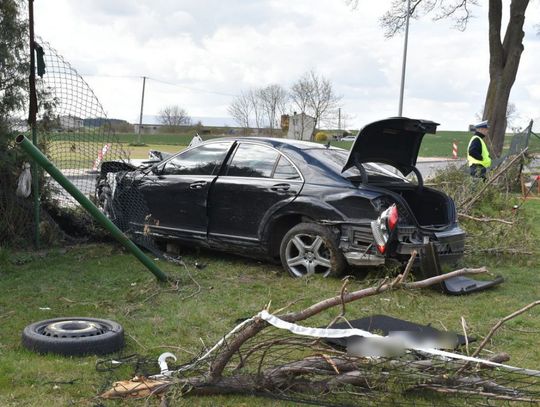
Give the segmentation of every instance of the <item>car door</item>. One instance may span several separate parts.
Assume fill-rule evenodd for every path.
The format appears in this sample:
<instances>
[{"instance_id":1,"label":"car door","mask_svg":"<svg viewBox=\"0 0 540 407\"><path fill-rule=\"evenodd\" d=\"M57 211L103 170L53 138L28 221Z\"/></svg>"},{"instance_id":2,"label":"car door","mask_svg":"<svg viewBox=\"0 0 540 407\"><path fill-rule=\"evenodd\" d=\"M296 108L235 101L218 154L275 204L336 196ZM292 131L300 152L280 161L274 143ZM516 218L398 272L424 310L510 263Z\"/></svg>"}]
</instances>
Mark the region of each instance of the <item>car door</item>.
<instances>
[{"instance_id":1,"label":"car door","mask_svg":"<svg viewBox=\"0 0 540 407\"><path fill-rule=\"evenodd\" d=\"M206 143L187 150L174 156L158 166L140 188L151 216L149 224L154 232L190 239L205 240L208 226L207 209L208 192L227 154L233 143L229 141Z\"/></svg>"},{"instance_id":2,"label":"car door","mask_svg":"<svg viewBox=\"0 0 540 407\"><path fill-rule=\"evenodd\" d=\"M250 142L240 142L220 175L215 182L211 190L209 198L209 241L217 244L240 242L259 242L262 224L269 214L284 206L295 198L303 186L303 178L293 163L277 150L269 146Z\"/></svg>"}]
</instances>

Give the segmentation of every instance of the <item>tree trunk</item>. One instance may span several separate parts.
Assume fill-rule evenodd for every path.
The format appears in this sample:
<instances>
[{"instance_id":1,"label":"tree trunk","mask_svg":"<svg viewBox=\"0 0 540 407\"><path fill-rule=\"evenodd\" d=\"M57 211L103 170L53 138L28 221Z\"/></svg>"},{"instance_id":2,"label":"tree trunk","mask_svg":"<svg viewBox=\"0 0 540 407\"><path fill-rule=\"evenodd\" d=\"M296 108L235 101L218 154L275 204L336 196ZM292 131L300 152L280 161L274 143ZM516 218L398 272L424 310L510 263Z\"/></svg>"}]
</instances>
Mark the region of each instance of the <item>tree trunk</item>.
<instances>
[{"instance_id":1,"label":"tree trunk","mask_svg":"<svg viewBox=\"0 0 540 407\"><path fill-rule=\"evenodd\" d=\"M490 80L486 97L483 118L489 120L490 129L489 140L489 146L493 156L500 156L503 148L506 128L506 111L511 90L517 75L521 55L524 49L523 42L524 35L523 28L525 17L525 12L530 0L512 0L510 7L510 16L503 42L501 37L502 0L489 0L489 36L490 58L489 66Z\"/></svg>"}]
</instances>

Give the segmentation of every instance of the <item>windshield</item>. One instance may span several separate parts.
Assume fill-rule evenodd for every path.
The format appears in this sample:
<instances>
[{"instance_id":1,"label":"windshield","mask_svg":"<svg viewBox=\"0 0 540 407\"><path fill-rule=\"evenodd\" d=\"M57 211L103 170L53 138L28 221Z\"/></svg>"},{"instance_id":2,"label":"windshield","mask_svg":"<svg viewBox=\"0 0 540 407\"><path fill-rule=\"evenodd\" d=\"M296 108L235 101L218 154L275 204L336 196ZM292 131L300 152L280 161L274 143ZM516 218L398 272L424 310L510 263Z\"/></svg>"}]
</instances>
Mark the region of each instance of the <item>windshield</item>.
<instances>
[{"instance_id":1,"label":"windshield","mask_svg":"<svg viewBox=\"0 0 540 407\"><path fill-rule=\"evenodd\" d=\"M346 163L348 158L349 152L341 149L311 149L309 150L304 150L311 156L323 162L336 172L341 173L342 169ZM381 177L386 178L391 178L396 181L409 182L397 169L388 165L369 162L362 164L366 171L368 177L375 178L375 180ZM361 174L359 169L355 167L350 168L341 174L346 178L361 178Z\"/></svg>"}]
</instances>

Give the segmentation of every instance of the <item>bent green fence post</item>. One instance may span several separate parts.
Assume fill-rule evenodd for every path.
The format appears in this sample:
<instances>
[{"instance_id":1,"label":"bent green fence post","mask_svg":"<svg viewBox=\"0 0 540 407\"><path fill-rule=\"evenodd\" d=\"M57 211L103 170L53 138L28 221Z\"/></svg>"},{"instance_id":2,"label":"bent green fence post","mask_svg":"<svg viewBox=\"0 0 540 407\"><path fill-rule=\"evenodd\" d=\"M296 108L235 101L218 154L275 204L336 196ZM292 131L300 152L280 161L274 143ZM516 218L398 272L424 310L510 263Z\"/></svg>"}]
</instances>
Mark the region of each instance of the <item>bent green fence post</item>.
<instances>
[{"instance_id":1,"label":"bent green fence post","mask_svg":"<svg viewBox=\"0 0 540 407\"><path fill-rule=\"evenodd\" d=\"M157 266L153 261L149 258L112 222L82 193L51 163L47 157L23 135L19 135L16 139L17 144L27 153L67 191L72 196L106 229L145 266L161 281L166 281L167 277Z\"/></svg>"}]
</instances>

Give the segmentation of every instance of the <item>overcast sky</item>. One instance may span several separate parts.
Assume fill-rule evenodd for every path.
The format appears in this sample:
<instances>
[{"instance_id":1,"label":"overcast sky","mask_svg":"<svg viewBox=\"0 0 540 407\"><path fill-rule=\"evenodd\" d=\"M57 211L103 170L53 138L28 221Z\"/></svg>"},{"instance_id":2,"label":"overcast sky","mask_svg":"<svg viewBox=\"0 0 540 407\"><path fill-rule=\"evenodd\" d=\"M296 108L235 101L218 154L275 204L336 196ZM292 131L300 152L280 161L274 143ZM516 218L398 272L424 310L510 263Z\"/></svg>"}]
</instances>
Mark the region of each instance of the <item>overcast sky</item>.
<instances>
[{"instance_id":1,"label":"overcast sky","mask_svg":"<svg viewBox=\"0 0 540 407\"><path fill-rule=\"evenodd\" d=\"M36 32L76 68L93 89L109 117L138 122L143 75L152 78L146 83L145 115L156 115L165 105L176 104L185 108L192 117L228 117L227 108L234 96L247 89L277 83L287 88L304 73L312 69L331 80L337 93L343 96L342 107L349 128L358 128L374 120L397 115L403 43L403 34L387 41L378 23L391 0L359 1L365 5L354 11L340 0L38 0L34 2ZM488 75L487 0L481 0L482 7L473 7L474 18L465 32L454 30L451 22L433 22L429 19L411 21L403 116L438 121L441 129L466 130L483 107ZM525 49L510 100L515 104L523 127L532 119L540 120L540 40L534 25L540 23L540 8L533 2L529 7L525 25Z\"/></svg>"}]
</instances>

